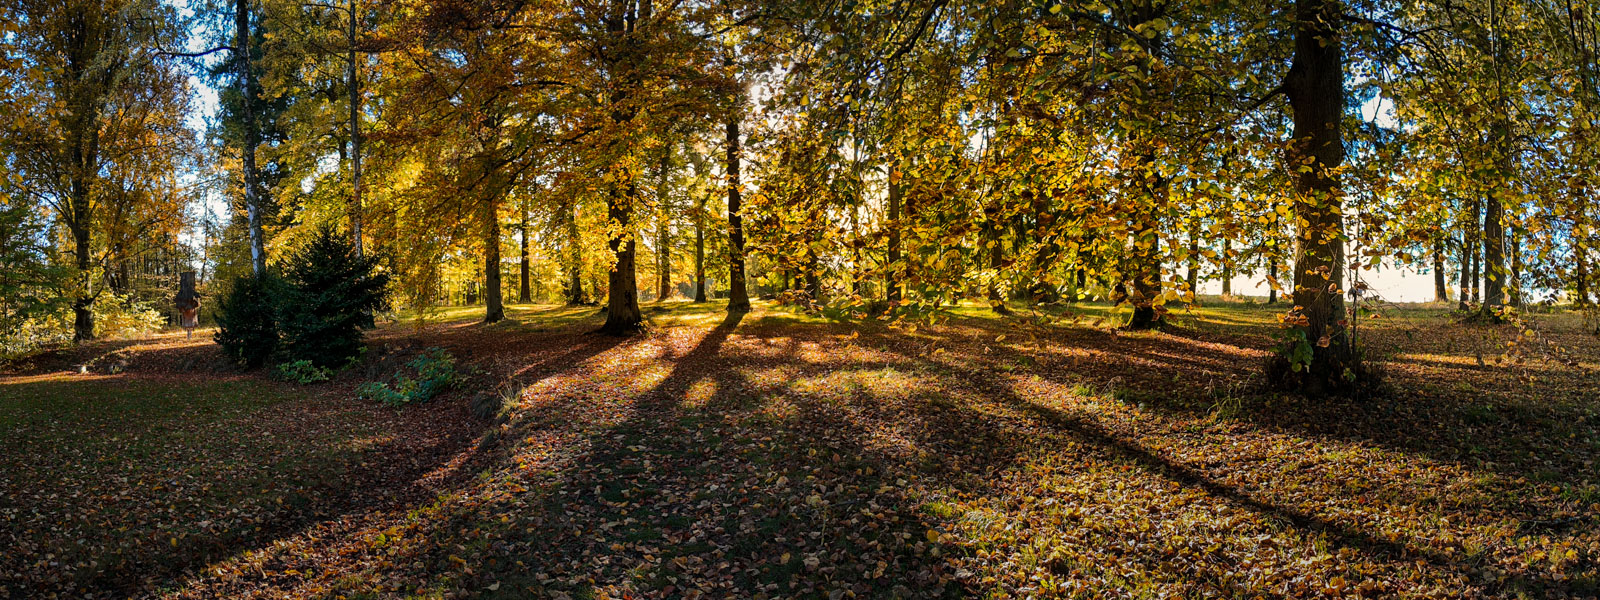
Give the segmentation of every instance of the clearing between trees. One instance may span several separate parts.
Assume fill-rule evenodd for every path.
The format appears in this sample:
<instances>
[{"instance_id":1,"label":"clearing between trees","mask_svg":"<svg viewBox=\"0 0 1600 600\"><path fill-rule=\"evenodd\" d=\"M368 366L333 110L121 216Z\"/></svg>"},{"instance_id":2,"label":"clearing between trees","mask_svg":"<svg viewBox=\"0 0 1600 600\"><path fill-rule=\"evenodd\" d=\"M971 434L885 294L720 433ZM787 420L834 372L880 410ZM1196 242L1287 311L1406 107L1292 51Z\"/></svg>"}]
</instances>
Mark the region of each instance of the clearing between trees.
<instances>
[{"instance_id":1,"label":"clearing between trees","mask_svg":"<svg viewBox=\"0 0 1600 600\"><path fill-rule=\"evenodd\" d=\"M891 329L876 321L837 322L763 302L742 318L725 318L723 304L668 303L643 307L655 325L644 337L618 338L590 334L605 318L591 308L512 305L505 322L485 326L466 308L428 322L390 322L370 334L363 359L320 385L303 386L233 369L207 335L97 342L8 366L0 391L0 597L313 598L1083 597L1592 597L1600 592L1600 355L1574 312L1530 313L1527 329L1459 324L1440 308L1402 308L1359 325L1390 383L1386 397L1308 401L1260 391L1278 309L1230 302L1174 314L1165 331L1118 332L1113 308L1096 304L1002 318L979 306L960 306L942 323ZM445 348L465 375L454 391L398 411L356 398L358 385L381 378L430 347ZM1566 365L1505 344L1566 349Z\"/></svg>"}]
</instances>

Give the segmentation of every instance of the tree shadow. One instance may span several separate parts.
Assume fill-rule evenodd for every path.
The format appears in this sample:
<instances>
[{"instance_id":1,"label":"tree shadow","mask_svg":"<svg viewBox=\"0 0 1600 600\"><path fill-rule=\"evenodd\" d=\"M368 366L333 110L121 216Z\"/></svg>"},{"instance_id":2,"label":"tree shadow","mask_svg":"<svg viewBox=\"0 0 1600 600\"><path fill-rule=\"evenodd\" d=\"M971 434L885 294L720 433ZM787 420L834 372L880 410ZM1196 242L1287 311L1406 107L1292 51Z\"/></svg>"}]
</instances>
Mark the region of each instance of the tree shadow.
<instances>
[{"instance_id":1,"label":"tree shadow","mask_svg":"<svg viewBox=\"0 0 1600 600\"><path fill-rule=\"evenodd\" d=\"M441 491L464 487L499 457L480 441L491 424L469 418L466 404L472 390L462 390L397 413L348 396L352 372L318 388L291 388L279 382L258 381L259 375L226 377L233 384L266 386L291 396L277 403L231 416L214 424L197 422L190 404L144 409L115 418L92 435L107 437L176 428L210 428L223 438L237 432L240 443L195 449L210 461L187 467L180 477L205 483L204 494L161 501L171 509L146 514L161 497L140 488L146 463L158 456L119 456L96 490L58 490L75 496L90 491L102 498L144 498L140 503L113 499L110 506L128 505L79 535L101 546L75 558L88 567L59 566L42 572L35 568L48 552L64 562L63 548L75 545L69 539L54 547L38 545L46 528L8 519L0 537L17 541L0 564L0 587L29 596L141 596L203 576L212 566L320 532L324 534L373 517L427 506ZM501 352L480 353L488 380L532 382L614 348L617 340L578 335L543 335L551 344L523 348L521 369L504 369ZM139 365L173 365L197 352L216 352L215 347L152 348L138 356L129 375L28 384L52 386L34 395L69 395L85 384L128 385L119 381L141 381L176 393L194 382L211 381L197 373L140 371ZM482 342L471 329L435 332L426 342L462 351ZM314 454L282 456L243 443L258 438L296 446L327 448ZM74 462L93 458L78 452L49 468L75 470ZM45 441L33 436L14 439L28 444L28 453L46 451ZM297 557L285 557L280 565L266 564L265 571L290 570ZM148 410L171 412L164 422L151 423ZM274 581L264 575L235 580L241 585ZM95 533L92 528L104 526L131 533ZM16 480L16 485L45 485ZM5 512L21 508L0 505Z\"/></svg>"}]
</instances>

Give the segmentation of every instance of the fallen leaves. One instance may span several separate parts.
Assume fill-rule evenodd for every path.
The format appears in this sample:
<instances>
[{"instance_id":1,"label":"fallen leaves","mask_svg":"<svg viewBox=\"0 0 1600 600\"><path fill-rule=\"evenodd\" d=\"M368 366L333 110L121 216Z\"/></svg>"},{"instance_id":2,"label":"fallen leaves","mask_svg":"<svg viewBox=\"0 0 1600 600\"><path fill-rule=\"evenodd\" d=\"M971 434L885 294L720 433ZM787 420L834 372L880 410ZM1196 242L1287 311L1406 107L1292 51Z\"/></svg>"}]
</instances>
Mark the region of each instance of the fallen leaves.
<instances>
[{"instance_id":1,"label":"fallen leaves","mask_svg":"<svg viewBox=\"0 0 1600 600\"><path fill-rule=\"evenodd\" d=\"M1261 351L1251 344L1273 330L1268 310L1215 309L1252 325L1202 324L1184 335L1127 336L1079 326L1041 327L1000 349L1002 322L960 318L907 333L866 325L767 324L755 313L737 330L685 324L626 343L558 332L471 331L444 325L429 335L470 350L489 377L522 382L508 421L485 426L484 443L435 446L431 469L379 469L410 491L379 503L341 494L343 479L301 480L327 463L309 454L298 468L246 486L276 511L246 518L252 504L217 491L238 472L214 469L216 461L263 448L366 448L367 461L407 461L420 447L392 443L461 417L443 402L429 424L376 421L361 407L283 399L263 410L225 417L176 472L154 451L117 460L71 450L71 431L27 421L12 426L50 444L51 463L0 485L57 497L51 515L147 488L150 500L189 495L199 512L138 503L133 559L157 557L149 541L188 543L247 522L264 542L239 552L231 540L185 573L156 572L176 597L486 596L571 598L714 597L1432 597L1592 595L1598 579L1600 492L1592 466L1599 444L1593 370L1537 372L1553 384L1537 397L1513 379L1472 365L1471 350L1438 337L1412 337L1391 367L1403 395L1384 404L1315 404L1237 399L1233 418L1216 417L1220 396L1246 390ZM86 482L51 489L38 474L75 467L127 482L99 492ZM107 435L120 448L139 446L148 426ZM1404 314L1366 334L1401 338ZM42 398L81 388L87 381L38 390ZM42 541L43 530L24 527L15 538ZM1541 333L1577 349L1557 326ZM78 560L99 560L107 554L87 547ZM324 407L311 418L294 418L306 406ZM312 427L308 420L364 425ZM5 383L9 398L29 384Z\"/></svg>"}]
</instances>

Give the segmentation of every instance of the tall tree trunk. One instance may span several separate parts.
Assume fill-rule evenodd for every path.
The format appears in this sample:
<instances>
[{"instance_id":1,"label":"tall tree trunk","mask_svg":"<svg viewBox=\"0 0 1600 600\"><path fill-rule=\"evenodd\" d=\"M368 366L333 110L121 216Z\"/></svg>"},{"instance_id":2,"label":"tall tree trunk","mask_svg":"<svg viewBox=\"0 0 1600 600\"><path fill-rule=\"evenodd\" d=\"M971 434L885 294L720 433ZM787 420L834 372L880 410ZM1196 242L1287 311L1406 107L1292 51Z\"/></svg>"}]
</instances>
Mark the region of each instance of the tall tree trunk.
<instances>
[{"instance_id":1,"label":"tall tree trunk","mask_svg":"<svg viewBox=\"0 0 1600 600\"><path fill-rule=\"evenodd\" d=\"M807 248L807 256L805 278L806 290L809 296L810 303L819 304L823 301L820 274L820 268L819 259L815 250Z\"/></svg>"},{"instance_id":2,"label":"tall tree trunk","mask_svg":"<svg viewBox=\"0 0 1600 600\"><path fill-rule=\"evenodd\" d=\"M1443 240L1435 240L1433 248L1433 262L1435 297L1435 302L1443 304L1449 302L1444 243Z\"/></svg>"},{"instance_id":3,"label":"tall tree trunk","mask_svg":"<svg viewBox=\"0 0 1600 600\"><path fill-rule=\"evenodd\" d=\"M695 231L695 291L694 302L702 303L707 301L705 266L705 253L704 214L706 206L705 198L701 197L695 211L694 221Z\"/></svg>"},{"instance_id":4,"label":"tall tree trunk","mask_svg":"<svg viewBox=\"0 0 1600 600\"><path fill-rule=\"evenodd\" d=\"M1480 303L1481 299L1482 283L1482 254L1483 244L1481 239L1481 235L1475 235L1472 243L1471 266L1471 277L1470 281L1471 291L1471 302L1475 304Z\"/></svg>"},{"instance_id":5,"label":"tall tree trunk","mask_svg":"<svg viewBox=\"0 0 1600 600\"><path fill-rule=\"evenodd\" d=\"M250 0L235 0L235 42L234 51L235 67L241 90L241 115L243 120L244 144L241 157L244 195L246 205L253 273L258 277L264 272L266 260L262 227L262 218L257 188L256 150L259 136L255 120L256 88L254 72L251 65Z\"/></svg>"},{"instance_id":6,"label":"tall tree trunk","mask_svg":"<svg viewBox=\"0 0 1600 600\"><path fill-rule=\"evenodd\" d=\"M498 322L504 318L502 287L500 241L501 228L498 216L498 199L485 201L482 210L483 243L485 248L484 267L484 297L486 309L484 322L489 323Z\"/></svg>"},{"instance_id":7,"label":"tall tree trunk","mask_svg":"<svg viewBox=\"0 0 1600 600\"><path fill-rule=\"evenodd\" d=\"M985 224L986 242L988 248L989 268L993 273L993 279L989 282L987 292L987 299L993 311L999 314L1010 314L1011 310L1007 305L1001 290L1000 282L1001 272L1004 267L1004 250L1002 236L1003 229L1001 224L998 220L998 211L992 211Z\"/></svg>"},{"instance_id":8,"label":"tall tree trunk","mask_svg":"<svg viewBox=\"0 0 1600 600\"><path fill-rule=\"evenodd\" d=\"M75 204L74 210L82 211L81 219L75 226L69 227L73 242L74 265L78 271L78 295L74 300L72 306L74 313L74 342L95 339L92 306L94 299L92 280L91 231L87 213L87 200ZM84 195L87 196L86 185Z\"/></svg>"},{"instance_id":9,"label":"tall tree trunk","mask_svg":"<svg viewBox=\"0 0 1600 600\"><path fill-rule=\"evenodd\" d=\"M900 226L903 197L903 188L900 181L900 173L898 161L891 168L887 181L888 211L886 216L888 232L886 259L886 299L891 305L898 304L903 298L901 275L903 268L901 256L901 239Z\"/></svg>"},{"instance_id":10,"label":"tall tree trunk","mask_svg":"<svg viewBox=\"0 0 1600 600\"><path fill-rule=\"evenodd\" d=\"M1507 273L1505 262L1505 234L1503 222L1504 210L1498 192L1491 192L1486 200L1484 215L1484 281L1483 310L1492 316L1495 307L1506 304L1505 286Z\"/></svg>"},{"instance_id":11,"label":"tall tree trunk","mask_svg":"<svg viewBox=\"0 0 1600 600\"><path fill-rule=\"evenodd\" d=\"M1231 284L1234 274L1232 265L1233 261L1231 243L1231 239L1225 238L1222 252L1223 262L1220 275L1221 277L1221 292L1223 296L1227 297L1232 295L1232 289Z\"/></svg>"},{"instance_id":12,"label":"tall tree trunk","mask_svg":"<svg viewBox=\"0 0 1600 600\"><path fill-rule=\"evenodd\" d=\"M663 151L660 163L656 213L656 267L658 279L657 294L657 302L665 302L672 293L670 272L671 268L670 235L670 224L669 220L670 210L669 196L671 151L670 147Z\"/></svg>"},{"instance_id":13,"label":"tall tree trunk","mask_svg":"<svg viewBox=\"0 0 1600 600\"><path fill-rule=\"evenodd\" d=\"M1511 305L1519 308L1523 306L1522 285L1522 276L1523 266L1521 250L1521 240L1516 227L1512 227L1509 233L1509 244L1510 274L1507 280L1507 301Z\"/></svg>"},{"instance_id":14,"label":"tall tree trunk","mask_svg":"<svg viewBox=\"0 0 1600 600\"><path fill-rule=\"evenodd\" d=\"M348 63L347 83L350 109L349 120L352 175L352 202L348 209L349 226L356 256L362 256L364 251L362 230L363 220L363 199L361 159L362 155L362 135L360 130L359 117L361 106L361 95L358 77L358 67L356 47L357 37L357 11L356 0L351 0L348 9L349 14L348 35L349 46L347 59Z\"/></svg>"},{"instance_id":15,"label":"tall tree trunk","mask_svg":"<svg viewBox=\"0 0 1600 600\"><path fill-rule=\"evenodd\" d=\"M1495 116L1499 120L1493 129L1495 158L1495 184L1487 195L1484 216L1484 244L1485 280L1482 313L1496 323L1501 320L1495 310L1508 302L1506 291L1507 268L1506 261L1506 237L1503 192L1509 189L1512 154L1511 108L1505 90L1505 78L1503 72L1508 62L1502 19L1503 4L1491 0L1489 4L1490 18L1489 32L1496 90L1496 105Z\"/></svg>"},{"instance_id":16,"label":"tall tree trunk","mask_svg":"<svg viewBox=\"0 0 1600 600\"><path fill-rule=\"evenodd\" d=\"M577 201L569 197L563 207L563 217L566 236L565 250L566 258L566 266L568 274L567 299L569 305L583 305L586 301L581 276L583 271L582 266L582 254L581 241L577 221Z\"/></svg>"},{"instance_id":17,"label":"tall tree trunk","mask_svg":"<svg viewBox=\"0 0 1600 600\"><path fill-rule=\"evenodd\" d=\"M1290 165L1304 165L1295 176L1295 211L1297 219L1294 303L1302 309L1296 327L1311 348L1310 364L1294 363L1298 388L1313 395L1326 391L1326 386L1339 384L1345 375L1358 369L1345 327L1344 280L1345 272L1341 191L1334 171L1345 159L1341 127L1345 106L1342 44L1338 28L1342 21L1343 4L1337 0L1296 0L1297 22L1293 63L1282 85L1292 112L1294 136L1289 151Z\"/></svg>"},{"instance_id":18,"label":"tall tree trunk","mask_svg":"<svg viewBox=\"0 0 1600 600\"><path fill-rule=\"evenodd\" d=\"M744 239L742 216L740 169L741 154L740 141L740 121L743 115L736 109L726 123L725 135L726 155L725 172L727 183L729 267L729 301L728 308L730 312L748 311L750 307L745 278ZM731 66L733 61L729 57L724 64Z\"/></svg>"},{"instance_id":19,"label":"tall tree trunk","mask_svg":"<svg viewBox=\"0 0 1600 600\"><path fill-rule=\"evenodd\" d=\"M663 213L658 213L657 218L656 244L657 248L656 267L658 277L657 294L657 302L666 301L672 294L671 278L670 271L671 267L670 248L670 233L666 218Z\"/></svg>"},{"instance_id":20,"label":"tall tree trunk","mask_svg":"<svg viewBox=\"0 0 1600 600\"><path fill-rule=\"evenodd\" d=\"M1269 258L1268 271L1270 277L1275 281L1278 274L1278 261L1276 256ZM1275 304L1278 300L1278 287L1274 285L1269 287L1268 304Z\"/></svg>"},{"instance_id":21,"label":"tall tree trunk","mask_svg":"<svg viewBox=\"0 0 1600 600\"><path fill-rule=\"evenodd\" d=\"M1472 242L1473 232L1476 228L1477 216L1476 202L1472 201L1467 204L1470 219L1464 217L1459 248L1458 295L1458 310L1465 312L1470 309L1472 283L1473 257L1473 246Z\"/></svg>"},{"instance_id":22,"label":"tall tree trunk","mask_svg":"<svg viewBox=\"0 0 1600 600\"><path fill-rule=\"evenodd\" d=\"M520 253L519 302L523 304L531 303L530 260L530 242L529 237L530 231L527 198L524 194L519 201L519 234Z\"/></svg>"},{"instance_id":23,"label":"tall tree trunk","mask_svg":"<svg viewBox=\"0 0 1600 600\"><path fill-rule=\"evenodd\" d=\"M1200 245L1197 232L1199 223L1191 221L1188 230L1189 243L1187 257L1187 265L1186 284L1191 292L1198 295L1198 278Z\"/></svg>"},{"instance_id":24,"label":"tall tree trunk","mask_svg":"<svg viewBox=\"0 0 1600 600\"><path fill-rule=\"evenodd\" d=\"M1586 248L1581 240L1575 240L1573 248L1575 267L1575 286L1576 294L1575 305L1581 308L1589 306L1591 297L1590 290L1588 258Z\"/></svg>"}]
</instances>

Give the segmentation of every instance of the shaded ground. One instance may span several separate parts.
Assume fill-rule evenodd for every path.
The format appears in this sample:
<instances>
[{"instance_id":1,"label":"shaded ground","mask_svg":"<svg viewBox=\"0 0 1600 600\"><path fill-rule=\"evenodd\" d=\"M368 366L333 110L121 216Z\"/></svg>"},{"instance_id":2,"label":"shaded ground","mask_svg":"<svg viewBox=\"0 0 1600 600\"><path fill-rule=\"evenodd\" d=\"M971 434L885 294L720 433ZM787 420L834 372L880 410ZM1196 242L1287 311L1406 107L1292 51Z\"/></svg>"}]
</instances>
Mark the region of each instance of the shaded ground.
<instances>
[{"instance_id":1,"label":"shaded ground","mask_svg":"<svg viewBox=\"0 0 1600 600\"><path fill-rule=\"evenodd\" d=\"M1600 351L1569 314L1534 316L1530 330L1454 326L1438 311L1394 310L1362 326L1392 376L1392 398L1312 403L1261 393L1255 377L1273 335L1271 309L1228 305L1180 314L1168 332L1124 334L1109 330L1114 311L1094 306L1003 320L963 307L946 323L909 330L835 322L768 307L738 322L723 321L720 307L671 304L652 311L658 327L645 337L621 340L585 334L600 322L593 309L513 307L513 322L484 327L465 312L387 326L375 336L371 360L327 385L299 389L217 367L208 344L165 340L129 347L118 374L67 375L80 356L0 380L4 457L1 543L21 549L0 559L0 596L45 597L46 593L197 597L597 597L1593 597L1600 593L1600 395ZM350 399L352 386L385 371L424 344L445 346L479 371L464 390L398 414ZM480 390L511 399L499 420L478 423L467 416L468 399ZM1576 365L1538 360L1555 353Z\"/></svg>"}]
</instances>

